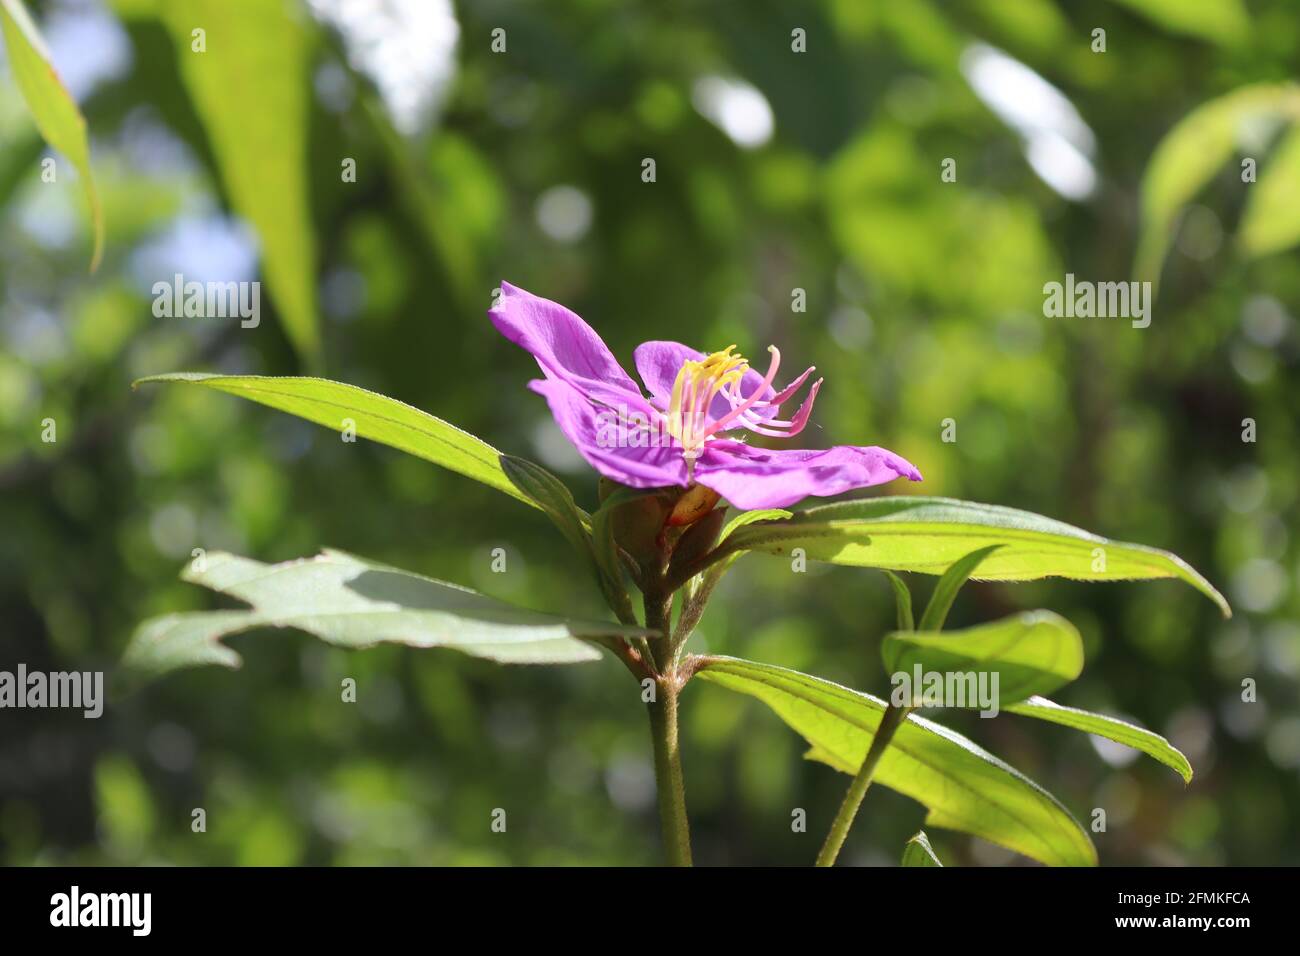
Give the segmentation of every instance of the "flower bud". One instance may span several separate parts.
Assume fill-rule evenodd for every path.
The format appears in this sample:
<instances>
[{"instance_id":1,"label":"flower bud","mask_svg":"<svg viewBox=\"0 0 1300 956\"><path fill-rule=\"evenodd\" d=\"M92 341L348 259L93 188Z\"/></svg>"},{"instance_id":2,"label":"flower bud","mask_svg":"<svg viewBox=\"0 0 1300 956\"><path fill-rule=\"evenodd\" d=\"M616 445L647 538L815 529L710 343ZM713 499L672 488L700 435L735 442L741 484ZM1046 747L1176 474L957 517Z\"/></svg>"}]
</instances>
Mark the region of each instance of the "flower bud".
<instances>
[{"instance_id":1,"label":"flower bud","mask_svg":"<svg viewBox=\"0 0 1300 956\"><path fill-rule=\"evenodd\" d=\"M611 526L615 542L641 565L646 566L657 558L659 546L658 540L673 506L674 489L667 489L665 494L647 494L618 506L611 517ZM617 491L625 487L602 476L599 483L599 497L602 503Z\"/></svg>"},{"instance_id":2,"label":"flower bud","mask_svg":"<svg viewBox=\"0 0 1300 956\"><path fill-rule=\"evenodd\" d=\"M686 529L674 547L670 567L670 573L687 566L710 551L716 543L726 515L725 509L714 509Z\"/></svg>"},{"instance_id":3,"label":"flower bud","mask_svg":"<svg viewBox=\"0 0 1300 956\"><path fill-rule=\"evenodd\" d=\"M718 493L702 485L696 484L687 489L674 505L667 522L671 526L683 526L690 525L704 517L714 509L721 497Z\"/></svg>"}]
</instances>

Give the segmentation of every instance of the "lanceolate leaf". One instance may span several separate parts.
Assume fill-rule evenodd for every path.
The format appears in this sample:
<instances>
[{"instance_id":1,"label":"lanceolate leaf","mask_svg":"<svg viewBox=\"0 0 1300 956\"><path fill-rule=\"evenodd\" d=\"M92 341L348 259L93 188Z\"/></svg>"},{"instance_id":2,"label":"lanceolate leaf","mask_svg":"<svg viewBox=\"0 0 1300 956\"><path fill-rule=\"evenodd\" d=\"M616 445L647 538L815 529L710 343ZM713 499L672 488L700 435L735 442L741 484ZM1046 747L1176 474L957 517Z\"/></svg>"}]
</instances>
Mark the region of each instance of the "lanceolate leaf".
<instances>
[{"instance_id":1,"label":"lanceolate leaf","mask_svg":"<svg viewBox=\"0 0 1300 956\"><path fill-rule=\"evenodd\" d=\"M92 176L85 120L55 71L43 39L20 0L0 0L0 30L3 34L11 71L38 129L47 143L66 157L80 176L89 205L93 235L92 272L97 268L102 254L104 227L101 205Z\"/></svg>"},{"instance_id":2,"label":"lanceolate leaf","mask_svg":"<svg viewBox=\"0 0 1300 956\"><path fill-rule=\"evenodd\" d=\"M1135 265L1136 278L1156 282L1180 212L1246 142L1246 134L1261 123L1300 119L1300 87L1293 84L1256 84L1240 88L1197 107L1173 127L1159 143L1148 164L1141 187L1142 229Z\"/></svg>"},{"instance_id":3,"label":"lanceolate leaf","mask_svg":"<svg viewBox=\"0 0 1300 956\"><path fill-rule=\"evenodd\" d=\"M979 547L1002 545L980 564L975 579L1017 581L1054 577L1091 581L1179 578L1215 601L1226 616L1231 615L1227 602L1201 575L1174 554L1153 548L1110 540L1053 519L1007 507L931 497L884 497L819 506L798 513L787 521L759 522L737 530L724 544L723 553L745 550L787 555L793 547L803 548L808 558L846 565L940 574L955 561Z\"/></svg>"},{"instance_id":4,"label":"lanceolate leaf","mask_svg":"<svg viewBox=\"0 0 1300 956\"><path fill-rule=\"evenodd\" d=\"M320 346L316 297L316 254L306 172L316 163L308 150L312 38L305 10L284 0L156 0L123 4L123 15L156 14L168 28L174 41L179 71L207 135L220 175L235 211L257 230L264 275L289 338L301 355L310 361L317 359Z\"/></svg>"},{"instance_id":5,"label":"lanceolate leaf","mask_svg":"<svg viewBox=\"0 0 1300 956\"><path fill-rule=\"evenodd\" d=\"M572 663L598 659L601 653L591 642L618 636L650 636L652 632L613 623L575 619L518 608L465 588L371 562L338 551L326 550L318 556L270 565L222 552L207 554L200 568L192 564L182 578L250 604L251 609L173 614L144 622L133 636L123 663L129 671L152 677L182 667L209 664L239 667L240 656L217 642L226 636L260 627L293 627L340 647L363 648L380 643L395 643L418 647L450 647L474 656L507 663Z\"/></svg>"},{"instance_id":6,"label":"lanceolate leaf","mask_svg":"<svg viewBox=\"0 0 1300 956\"><path fill-rule=\"evenodd\" d=\"M910 591L904 581L897 575L885 569L885 574L889 580L895 595L897 628L901 631L910 631L914 629L913 611Z\"/></svg>"},{"instance_id":7,"label":"lanceolate leaf","mask_svg":"<svg viewBox=\"0 0 1300 956\"><path fill-rule=\"evenodd\" d=\"M506 476L527 499L547 514L572 546L581 553L592 556L591 540L587 530L591 522L590 516L577 506L572 494L560 479L542 467L524 459L502 454L498 460Z\"/></svg>"},{"instance_id":8,"label":"lanceolate leaf","mask_svg":"<svg viewBox=\"0 0 1300 956\"><path fill-rule=\"evenodd\" d=\"M1055 798L1008 765L955 732L912 714L900 727L876 769L875 780L926 805L929 810L925 824L970 833L1051 865L1096 865L1096 853L1087 834ZM812 745L807 756L853 775L861 765L886 705L883 701L818 678L779 667L724 657L708 657L701 662L696 676L761 700Z\"/></svg>"},{"instance_id":9,"label":"lanceolate leaf","mask_svg":"<svg viewBox=\"0 0 1300 956\"><path fill-rule=\"evenodd\" d=\"M793 513L784 509L763 509L743 512L731 518L724 527L719 536L719 541L724 541L734 532L740 528L758 521L786 519L792 517Z\"/></svg>"},{"instance_id":10,"label":"lanceolate leaf","mask_svg":"<svg viewBox=\"0 0 1300 956\"><path fill-rule=\"evenodd\" d=\"M1282 251L1300 242L1300 123L1290 129L1265 162L1257 183L1249 188L1240 227L1239 242L1248 255L1263 255Z\"/></svg>"},{"instance_id":11,"label":"lanceolate leaf","mask_svg":"<svg viewBox=\"0 0 1300 956\"><path fill-rule=\"evenodd\" d=\"M783 509L762 509L739 513L730 519L719 534L717 548L727 556L711 568L709 572L715 585L728 568L740 555L741 549L724 549L726 544L738 530L758 522L789 519L794 513Z\"/></svg>"},{"instance_id":12,"label":"lanceolate leaf","mask_svg":"<svg viewBox=\"0 0 1300 956\"><path fill-rule=\"evenodd\" d=\"M942 629L949 611L957 593L988 555L997 549L1001 545L992 545L972 552L955 561L941 576L923 613L918 629L922 631L938 631Z\"/></svg>"},{"instance_id":13,"label":"lanceolate leaf","mask_svg":"<svg viewBox=\"0 0 1300 956\"><path fill-rule=\"evenodd\" d=\"M1230 45L1239 43L1250 36L1252 25L1249 13L1241 0L1115 0L1137 13L1171 31L1201 38L1209 42Z\"/></svg>"},{"instance_id":14,"label":"lanceolate leaf","mask_svg":"<svg viewBox=\"0 0 1300 956\"><path fill-rule=\"evenodd\" d=\"M942 867L943 865L934 852L924 831L919 831L907 842L902 858L901 865L905 867Z\"/></svg>"},{"instance_id":15,"label":"lanceolate leaf","mask_svg":"<svg viewBox=\"0 0 1300 956\"><path fill-rule=\"evenodd\" d=\"M694 575L687 584L688 596L706 601L727 571L743 552L738 551L725 552L724 557L701 574ZM717 548L722 549L725 543L736 530L759 521L788 519L793 513L782 509L762 509L739 513L729 520L719 535Z\"/></svg>"},{"instance_id":16,"label":"lanceolate leaf","mask_svg":"<svg viewBox=\"0 0 1300 956\"><path fill-rule=\"evenodd\" d=\"M881 651L887 673L912 673L918 664L924 672L948 673L998 674L998 705L1002 707L1024 700L1032 695L1049 693L1075 679L1082 670L1084 659L1082 640L1076 628L1068 621L1050 611L1034 611L1015 615L996 622L964 630L939 633L899 632L889 634L882 640ZM980 706L972 699L968 706Z\"/></svg>"},{"instance_id":17,"label":"lanceolate leaf","mask_svg":"<svg viewBox=\"0 0 1300 956\"><path fill-rule=\"evenodd\" d=\"M142 378L133 385L157 382L195 384L222 391L292 414L341 432L351 419L356 435L385 444L474 479L538 508L538 504L512 481L500 465L501 453L480 439L440 419L404 403L358 387L319 378L212 375L200 373L175 373Z\"/></svg>"},{"instance_id":18,"label":"lanceolate leaf","mask_svg":"<svg viewBox=\"0 0 1300 956\"><path fill-rule=\"evenodd\" d=\"M499 461L506 475L529 500L547 514L588 566L598 583L609 605L624 623L635 622L635 614L617 565L617 553L613 555L614 571L612 575L606 571L604 555L598 556L592 538L587 529L592 523L592 517L577 506L572 494L559 478L534 463L508 455L501 455Z\"/></svg>"},{"instance_id":19,"label":"lanceolate leaf","mask_svg":"<svg viewBox=\"0 0 1300 956\"><path fill-rule=\"evenodd\" d=\"M1007 712L1049 721L1112 740L1141 751L1174 770L1188 783L1192 780L1193 770L1187 758L1164 738L1152 732L1116 718L1063 706L1041 697L1033 697L1028 700L1003 707Z\"/></svg>"}]
</instances>

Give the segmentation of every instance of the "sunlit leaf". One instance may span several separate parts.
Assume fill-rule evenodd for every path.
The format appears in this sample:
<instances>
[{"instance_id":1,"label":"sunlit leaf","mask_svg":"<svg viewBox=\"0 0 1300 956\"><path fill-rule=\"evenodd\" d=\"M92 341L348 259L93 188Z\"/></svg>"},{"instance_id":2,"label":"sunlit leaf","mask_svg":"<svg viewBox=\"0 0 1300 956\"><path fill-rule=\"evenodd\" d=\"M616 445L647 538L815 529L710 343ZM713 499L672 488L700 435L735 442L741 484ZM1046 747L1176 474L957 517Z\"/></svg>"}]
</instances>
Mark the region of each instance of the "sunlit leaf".
<instances>
[{"instance_id":1,"label":"sunlit leaf","mask_svg":"<svg viewBox=\"0 0 1300 956\"><path fill-rule=\"evenodd\" d=\"M738 530L727 540L724 552L748 550L785 555L794 547L804 548L807 558L845 565L940 574L958 559L976 549L994 545L1002 545L979 565L976 580L1020 581L1056 577L1088 581L1107 581L1170 578L1183 580L1214 601L1227 617L1231 613L1227 602L1208 581L1176 555L1143 545L1113 541L1041 515L1000 506L920 496L871 498L810 508L785 521L759 522Z\"/></svg>"},{"instance_id":2,"label":"sunlit leaf","mask_svg":"<svg viewBox=\"0 0 1300 956\"><path fill-rule=\"evenodd\" d=\"M309 174L315 163L308 151L312 32L304 11L284 0L155 0L125 5L124 15L157 14L172 34L181 75L202 123L234 210L254 227L259 239L263 271L289 338L304 359L316 361L320 347L316 295L316 233L309 204ZM203 50L195 49L201 29Z\"/></svg>"},{"instance_id":3,"label":"sunlit leaf","mask_svg":"<svg viewBox=\"0 0 1300 956\"><path fill-rule=\"evenodd\" d=\"M598 659L601 653L590 641L622 635L647 637L651 632L614 623L576 619L518 608L462 587L371 562L338 551L327 550L315 557L271 565L221 552L207 553L201 568L192 564L182 578L252 605L250 609L172 614L143 623L132 638L123 662L129 672L153 677L178 668L206 664L239 667L239 655L218 642L229 635L264 627L288 627L306 631L333 645L357 649L388 642L418 647L450 647L474 656L509 663L572 663Z\"/></svg>"},{"instance_id":4,"label":"sunlit leaf","mask_svg":"<svg viewBox=\"0 0 1300 956\"><path fill-rule=\"evenodd\" d=\"M684 584L688 598L706 602L731 566L741 555L743 551L735 550L728 552L723 546L736 530L758 521L783 519L791 517L792 513L783 509L762 509L738 513L728 521L719 534L716 547L723 556L701 573L695 574Z\"/></svg>"},{"instance_id":5,"label":"sunlit leaf","mask_svg":"<svg viewBox=\"0 0 1300 956\"><path fill-rule=\"evenodd\" d=\"M93 236L92 271L97 268L102 254L104 231L102 209L91 171L86 123L76 104L56 73L47 48L38 30L20 0L0 0L0 30L3 34L11 71L22 95L42 136L49 145L63 154L78 172L89 204Z\"/></svg>"},{"instance_id":6,"label":"sunlit leaf","mask_svg":"<svg viewBox=\"0 0 1300 956\"><path fill-rule=\"evenodd\" d=\"M1260 139L1260 125L1300 117L1300 87L1289 84L1262 84L1244 87L1197 107L1170 130L1156 147L1144 175L1141 190L1142 229L1134 271L1139 279L1157 282L1180 211L1248 139ZM1258 184L1244 187L1255 189Z\"/></svg>"},{"instance_id":7,"label":"sunlit leaf","mask_svg":"<svg viewBox=\"0 0 1300 956\"><path fill-rule=\"evenodd\" d=\"M877 767L874 780L927 806L926 825L971 833L1050 865L1096 865L1096 853L1087 834L1058 801L1022 774L957 733L913 714L901 725ZM883 701L818 678L780 667L725 657L709 657L701 662L697 677L760 699L811 744L808 757L853 775L861 765L886 706Z\"/></svg>"},{"instance_id":8,"label":"sunlit leaf","mask_svg":"<svg viewBox=\"0 0 1300 956\"><path fill-rule=\"evenodd\" d=\"M1145 753L1179 773L1186 783L1191 781L1194 772L1187 758L1164 738L1152 732L1116 718L1063 706L1041 697L1034 697L1025 701L1004 706L1006 712L1027 716L1056 723L1115 741Z\"/></svg>"},{"instance_id":9,"label":"sunlit leaf","mask_svg":"<svg viewBox=\"0 0 1300 956\"><path fill-rule=\"evenodd\" d=\"M1210 42L1230 45L1238 43L1250 35L1251 27L1250 15L1241 0L1113 0L1170 31L1200 38Z\"/></svg>"},{"instance_id":10,"label":"sunlit leaf","mask_svg":"<svg viewBox=\"0 0 1300 956\"><path fill-rule=\"evenodd\" d=\"M937 582L917 628L922 631L938 631L942 629L949 611L957 593L988 555L997 549L1001 545L991 545L974 551L953 562Z\"/></svg>"},{"instance_id":11,"label":"sunlit leaf","mask_svg":"<svg viewBox=\"0 0 1300 956\"><path fill-rule=\"evenodd\" d=\"M725 540L734 532L740 528L759 521L778 520L792 517L793 513L784 509L762 509L742 512L730 518L723 528L719 536L719 541Z\"/></svg>"},{"instance_id":12,"label":"sunlit leaf","mask_svg":"<svg viewBox=\"0 0 1300 956\"><path fill-rule=\"evenodd\" d=\"M242 397L341 432L347 425L344 419L350 419L358 436L385 444L489 485L535 507L540 507L529 495L519 489L501 467L501 453L482 440L412 406L365 389L320 378L216 375L200 373L174 373L141 378L135 385L154 382L196 384Z\"/></svg>"},{"instance_id":13,"label":"sunlit leaf","mask_svg":"<svg viewBox=\"0 0 1300 956\"><path fill-rule=\"evenodd\" d=\"M918 831L906 844L902 858L901 865L905 867L942 867L943 865L934 852L924 831Z\"/></svg>"},{"instance_id":14,"label":"sunlit leaf","mask_svg":"<svg viewBox=\"0 0 1300 956\"><path fill-rule=\"evenodd\" d=\"M897 627L899 631L910 631L914 629L914 624L911 595L906 583L897 575L890 571L884 570L895 594Z\"/></svg>"},{"instance_id":15,"label":"sunlit leaf","mask_svg":"<svg viewBox=\"0 0 1300 956\"><path fill-rule=\"evenodd\" d=\"M1280 144L1273 149L1260 170L1257 183L1250 185L1237 239L1248 255L1257 256L1280 252L1300 242L1300 124L1289 131Z\"/></svg>"},{"instance_id":16,"label":"sunlit leaf","mask_svg":"<svg viewBox=\"0 0 1300 956\"><path fill-rule=\"evenodd\" d=\"M1024 700L1031 695L1049 693L1078 677L1084 664L1083 644L1077 629L1067 620L1049 611L1034 611L1014 615L999 621L963 630L935 633L915 631L891 633L882 640L881 651L885 668L889 674L911 673L918 664L923 672L946 673L998 674L997 701L1001 707ZM972 699L967 706L982 706Z\"/></svg>"},{"instance_id":17,"label":"sunlit leaf","mask_svg":"<svg viewBox=\"0 0 1300 956\"><path fill-rule=\"evenodd\" d=\"M792 516L792 512L782 509L761 509L740 513L730 518L720 533L718 539L718 547L731 538L734 532L748 525L762 521L787 519ZM725 572L740 555L740 551L734 551L712 566L704 577L715 586Z\"/></svg>"}]
</instances>

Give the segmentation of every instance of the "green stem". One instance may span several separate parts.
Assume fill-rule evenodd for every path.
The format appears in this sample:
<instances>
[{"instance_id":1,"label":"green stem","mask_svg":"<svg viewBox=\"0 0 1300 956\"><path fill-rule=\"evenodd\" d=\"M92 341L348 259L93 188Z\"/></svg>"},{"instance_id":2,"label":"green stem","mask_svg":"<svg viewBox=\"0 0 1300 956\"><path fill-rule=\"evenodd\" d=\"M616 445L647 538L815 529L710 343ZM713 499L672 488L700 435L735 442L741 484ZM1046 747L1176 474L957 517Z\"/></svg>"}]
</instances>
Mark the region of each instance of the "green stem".
<instances>
[{"instance_id":1,"label":"green stem","mask_svg":"<svg viewBox=\"0 0 1300 956\"><path fill-rule=\"evenodd\" d=\"M655 699L648 704L653 747L658 805L665 849L669 864L673 866L692 866L689 825L685 804L684 782L680 757L678 733L678 695L681 685L676 672L676 653L671 644L671 595L665 596L660 592L647 590L644 603L646 627L660 631L661 637L651 642L655 646L657 677L655 684Z\"/></svg>"},{"instance_id":2,"label":"green stem","mask_svg":"<svg viewBox=\"0 0 1300 956\"><path fill-rule=\"evenodd\" d=\"M689 826L685 804L684 785L678 743L678 700L675 680L671 677L656 684L656 700L648 704L654 751L658 805L665 849L669 866L692 866Z\"/></svg>"},{"instance_id":3,"label":"green stem","mask_svg":"<svg viewBox=\"0 0 1300 956\"><path fill-rule=\"evenodd\" d=\"M675 651L672 641L670 622L672 607L672 596L664 597L648 591L643 598L645 627L659 632L659 637L648 639L653 654L652 663L660 675L669 676L674 669Z\"/></svg>"},{"instance_id":4,"label":"green stem","mask_svg":"<svg viewBox=\"0 0 1300 956\"><path fill-rule=\"evenodd\" d=\"M910 709L891 706L885 710L860 769L851 784L838 811L816 861L818 867L832 867L844 843L860 806L871 783L878 764L899 726L903 723Z\"/></svg>"}]
</instances>

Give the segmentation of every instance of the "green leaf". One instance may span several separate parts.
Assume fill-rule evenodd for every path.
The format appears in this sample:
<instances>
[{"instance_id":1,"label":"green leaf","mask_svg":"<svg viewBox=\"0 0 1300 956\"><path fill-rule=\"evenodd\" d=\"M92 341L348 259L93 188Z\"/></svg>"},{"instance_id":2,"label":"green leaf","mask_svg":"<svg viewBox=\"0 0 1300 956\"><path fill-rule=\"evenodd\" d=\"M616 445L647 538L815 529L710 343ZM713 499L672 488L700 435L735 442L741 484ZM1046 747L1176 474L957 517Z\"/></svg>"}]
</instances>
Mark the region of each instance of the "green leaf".
<instances>
[{"instance_id":1,"label":"green leaf","mask_svg":"<svg viewBox=\"0 0 1300 956\"><path fill-rule=\"evenodd\" d=\"M897 626L900 631L911 631L914 627L912 604L910 592L905 582L897 575L885 569L884 573L889 580L894 591L896 603Z\"/></svg>"},{"instance_id":2,"label":"green leaf","mask_svg":"<svg viewBox=\"0 0 1300 956\"><path fill-rule=\"evenodd\" d=\"M924 612L918 630L923 631L941 631L948 613L957 593L988 555L998 549L1001 545L992 545L974 551L953 562L936 583L935 588Z\"/></svg>"},{"instance_id":3,"label":"green leaf","mask_svg":"<svg viewBox=\"0 0 1300 956\"><path fill-rule=\"evenodd\" d=\"M1300 118L1300 87L1292 84L1260 84L1243 87L1197 107L1171 129L1159 143L1148 164L1141 187L1142 229L1135 266L1136 278L1157 282L1179 213L1184 205L1193 199L1247 138L1258 138L1257 129L1265 124Z\"/></svg>"},{"instance_id":4,"label":"green leaf","mask_svg":"<svg viewBox=\"0 0 1300 956\"><path fill-rule=\"evenodd\" d=\"M934 852L924 831L919 831L907 842L902 858L901 865L905 867L942 867L943 865Z\"/></svg>"},{"instance_id":5,"label":"green leaf","mask_svg":"<svg viewBox=\"0 0 1300 956\"><path fill-rule=\"evenodd\" d=\"M88 201L93 233L92 272L97 269L102 255L104 236L103 213L91 170L86 123L75 102L62 83L53 66L49 52L37 28L20 0L0 0L0 30L3 34L14 79L44 140L67 158L79 175Z\"/></svg>"},{"instance_id":6,"label":"green leaf","mask_svg":"<svg viewBox=\"0 0 1300 956\"><path fill-rule=\"evenodd\" d=\"M336 550L325 550L319 556L271 565L221 552L207 554L201 568L193 563L181 577L251 605L251 609L173 614L144 622L133 636L122 663L129 672L152 677L182 667L209 664L238 667L240 656L218 642L226 636L260 627L294 627L336 646L357 649L387 642L417 647L450 647L471 655L507 663L569 663L596 660L601 655L591 642L618 636L650 636L653 632L608 622L582 620L517 608L471 590L372 562Z\"/></svg>"},{"instance_id":7,"label":"green leaf","mask_svg":"<svg viewBox=\"0 0 1300 956\"><path fill-rule=\"evenodd\" d=\"M1084 664L1083 643L1077 629L1067 620L1049 611L1034 611L1017 614L999 621L963 630L940 633L910 631L887 634L882 642L881 651L886 672L911 674L918 664L924 672L947 673L986 673L998 675L998 706L1004 707L1036 694L1049 693L1078 677ZM970 707L980 706L976 701L968 701Z\"/></svg>"},{"instance_id":8,"label":"green leaf","mask_svg":"<svg viewBox=\"0 0 1300 956\"><path fill-rule=\"evenodd\" d=\"M1280 252L1300 242L1300 125L1292 128L1267 159L1257 183L1248 187L1247 200L1239 229L1238 241L1246 255L1259 256Z\"/></svg>"},{"instance_id":9,"label":"green leaf","mask_svg":"<svg viewBox=\"0 0 1300 956\"><path fill-rule=\"evenodd\" d=\"M966 832L1052 865L1096 865L1096 853L1086 832L1057 800L1022 774L957 733L912 714L899 729L876 769L874 780L927 806L926 825ZM701 659L696 676L761 700L812 745L807 756L851 775L861 766L886 705L881 699L785 668L725 657L709 657Z\"/></svg>"},{"instance_id":10,"label":"green leaf","mask_svg":"<svg viewBox=\"0 0 1300 956\"><path fill-rule=\"evenodd\" d=\"M738 551L726 553L725 545L734 532L743 527L761 521L789 519L793 513L783 509L760 509L740 513L729 520L720 533L715 549L725 553L725 557L708 567L706 571L692 576L686 585L688 596L693 599L698 595L706 601L727 571L743 552Z\"/></svg>"},{"instance_id":11,"label":"green leaf","mask_svg":"<svg viewBox=\"0 0 1300 956\"><path fill-rule=\"evenodd\" d=\"M719 542L724 541L734 532L740 528L759 521L781 520L793 517L793 512L783 509L760 509L740 513L731 518L724 527L719 537Z\"/></svg>"},{"instance_id":12,"label":"green leaf","mask_svg":"<svg viewBox=\"0 0 1300 956\"><path fill-rule=\"evenodd\" d=\"M1223 45L1236 45L1249 37L1252 29L1249 14L1240 0L1114 0L1168 30Z\"/></svg>"},{"instance_id":13,"label":"green leaf","mask_svg":"<svg viewBox=\"0 0 1300 956\"><path fill-rule=\"evenodd\" d=\"M579 507L567 486L556 476L535 463L503 453L498 459L504 474L523 495L547 515L576 550L593 558L591 542L587 529L591 523L591 517Z\"/></svg>"},{"instance_id":14,"label":"green leaf","mask_svg":"<svg viewBox=\"0 0 1300 956\"><path fill-rule=\"evenodd\" d=\"M1188 759L1164 738L1152 732L1116 718L1060 705L1041 697L1033 697L1028 700L1005 706L1007 712L1044 720L1079 730L1120 743L1145 753L1178 773L1189 784L1194 773Z\"/></svg>"},{"instance_id":15,"label":"green leaf","mask_svg":"<svg viewBox=\"0 0 1300 956\"><path fill-rule=\"evenodd\" d=\"M1022 581L1053 577L1095 581L1179 578L1213 600L1227 617L1231 613L1226 600L1198 573L1174 554L1145 546L1113 541L1043 516L1006 507L933 497L883 497L825 505L800 512L786 522L758 522L734 533L723 548L728 551L750 550L783 555L801 546L809 558L845 565L939 574L971 550L997 544L1003 546L984 560L974 578L982 580Z\"/></svg>"},{"instance_id":16,"label":"green leaf","mask_svg":"<svg viewBox=\"0 0 1300 956\"><path fill-rule=\"evenodd\" d=\"M537 503L513 483L501 465L502 454L482 440L434 416L396 400L364 389L320 378L216 375L200 373L174 373L147 377L133 383L133 387L146 383L179 383L200 385L248 399L342 432L345 418L354 421L357 435L404 451L502 491L537 508Z\"/></svg>"},{"instance_id":17,"label":"green leaf","mask_svg":"<svg viewBox=\"0 0 1300 956\"><path fill-rule=\"evenodd\" d=\"M320 345L316 296L316 251L306 172L319 163L307 152L313 34L302 10L284 0L197 0L157 2L124 4L123 15L135 16L150 12L159 17L172 34L181 76L207 134L215 161L234 210L254 227L259 239L263 271L289 338L301 356L311 363L318 361ZM194 50L196 29L205 30L203 51ZM329 174L337 176L337 160L333 160Z\"/></svg>"},{"instance_id":18,"label":"green leaf","mask_svg":"<svg viewBox=\"0 0 1300 956\"><path fill-rule=\"evenodd\" d=\"M592 523L592 517L577 506L572 494L560 479L542 467L523 459L503 454L499 460L505 474L528 499L548 515L571 545L585 561L609 604L621 621L631 623L635 621L635 613L620 573L610 576L597 556L594 544L587 530Z\"/></svg>"}]
</instances>

